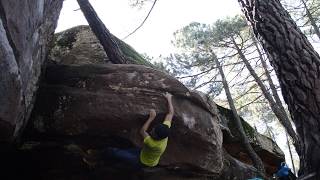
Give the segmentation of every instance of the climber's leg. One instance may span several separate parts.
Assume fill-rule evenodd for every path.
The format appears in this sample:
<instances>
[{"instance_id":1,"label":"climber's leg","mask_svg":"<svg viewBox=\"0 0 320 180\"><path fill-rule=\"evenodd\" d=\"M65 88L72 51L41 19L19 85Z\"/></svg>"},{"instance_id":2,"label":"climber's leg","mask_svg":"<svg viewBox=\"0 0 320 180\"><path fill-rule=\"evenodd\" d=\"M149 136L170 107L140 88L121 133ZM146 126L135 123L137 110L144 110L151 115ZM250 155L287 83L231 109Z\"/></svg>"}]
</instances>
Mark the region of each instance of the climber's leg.
<instances>
[{"instance_id":1,"label":"climber's leg","mask_svg":"<svg viewBox=\"0 0 320 180\"><path fill-rule=\"evenodd\" d=\"M140 149L136 148L125 149L111 148L107 148L106 152L105 150L105 155L110 158L113 158L120 161L121 162L126 163L130 166L134 168L139 168L141 167L140 162Z\"/></svg>"}]
</instances>

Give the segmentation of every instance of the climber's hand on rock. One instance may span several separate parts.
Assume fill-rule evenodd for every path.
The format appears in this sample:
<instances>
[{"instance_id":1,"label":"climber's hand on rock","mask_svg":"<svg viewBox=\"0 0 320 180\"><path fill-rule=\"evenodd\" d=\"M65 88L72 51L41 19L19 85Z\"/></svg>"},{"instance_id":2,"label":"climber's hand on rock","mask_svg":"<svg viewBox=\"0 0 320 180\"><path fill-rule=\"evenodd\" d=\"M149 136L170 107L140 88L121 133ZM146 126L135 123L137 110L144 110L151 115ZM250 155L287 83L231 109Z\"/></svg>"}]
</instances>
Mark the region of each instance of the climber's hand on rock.
<instances>
[{"instance_id":1,"label":"climber's hand on rock","mask_svg":"<svg viewBox=\"0 0 320 180\"><path fill-rule=\"evenodd\" d=\"M156 113L155 109L150 109L149 116L154 118L155 116L156 118Z\"/></svg>"},{"instance_id":2,"label":"climber's hand on rock","mask_svg":"<svg viewBox=\"0 0 320 180\"><path fill-rule=\"evenodd\" d=\"M171 94L168 92L167 92L163 95L167 98L165 99L171 99L172 98L172 94Z\"/></svg>"}]
</instances>

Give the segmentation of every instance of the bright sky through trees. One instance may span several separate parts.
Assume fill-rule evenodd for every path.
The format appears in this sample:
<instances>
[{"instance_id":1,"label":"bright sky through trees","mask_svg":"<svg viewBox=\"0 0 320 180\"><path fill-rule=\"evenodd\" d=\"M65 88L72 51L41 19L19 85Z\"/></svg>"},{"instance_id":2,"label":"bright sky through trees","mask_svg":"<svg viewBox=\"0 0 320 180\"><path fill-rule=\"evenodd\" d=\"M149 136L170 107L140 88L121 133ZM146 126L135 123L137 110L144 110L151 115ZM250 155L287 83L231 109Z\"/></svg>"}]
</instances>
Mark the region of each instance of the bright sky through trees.
<instances>
[{"instance_id":1,"label":"bright sky through trees","mask_svg":"<svg viewBox=\"0 0 320 180\"><path fill-rule=\"evenodd\" d=\"M233 16L242 12L237 0L158 0L158 1L146 23L137 32L126 39L125 41L141 53L145 53L150 56L157 57L161 54L163 55L167 55L172 52L173 47L170 42L173 38L173 32L194 21L211 24L218 19L227 16ZM89 0L106 26L113 34L120 38L124 37L136 28L146 16L152 4L152 2L146 4L142 9L132 8L129 4L129 0ZM76 0L65 0L58 24L57 32L73 27L77 25L87 24L80 10L74 11L79 8Z\"/></svg>"}]
</instances>

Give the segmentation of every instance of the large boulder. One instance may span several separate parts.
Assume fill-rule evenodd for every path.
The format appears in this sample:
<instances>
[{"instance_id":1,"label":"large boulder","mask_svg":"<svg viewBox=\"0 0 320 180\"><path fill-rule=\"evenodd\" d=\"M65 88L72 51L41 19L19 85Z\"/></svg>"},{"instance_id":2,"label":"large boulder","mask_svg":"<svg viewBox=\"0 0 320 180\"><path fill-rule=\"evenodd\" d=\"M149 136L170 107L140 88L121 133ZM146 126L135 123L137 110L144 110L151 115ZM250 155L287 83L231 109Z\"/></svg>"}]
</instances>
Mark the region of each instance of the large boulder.
<instances>
[{"instance_id":1,"label":"large boulder","mask_svg":"<svg viewBox=\"0 0 320 180\"><path fill-rule=\"evenodd\" d=\"M161 160L160 164L165 166L214 174L218 174L222 171L223 165L222 135L217 118L217 110L205 101L202 96L190 91L178 81L165 73L144 66L134 65L79 65L75 66L54 65L47 68L45 76L46 81L41 86L38 97L32 117L29 131L35 137L38 136L51 138L58 137L72 138L77 137L93 137L103 139L102 137L120 137L128 141L136 147L141 147L142 140L138 132L148 116L149 109L154 108L158 114L156 121L160 123L167 111L167 103L162 94L167 91L173 94L175 113L170 140L166 152ZM77 144L85 148L89 146L95 149L109 145L107 138L97 144L81 142Z\"/></svg>"},{"instance_id":2,"label":"large boulder","mask_svg":"<svg viewBox=\"0 0 320 180\"><path fill-rule=\"evenodd\" d=\"M1 79L0 84L0 102L1 106L0 111L0 141L11 141L14 136L18 136L21 131L26 124L28 118L32 108L38 81L42 65L46 57L48 49L48 44L52 39L63 0L31 0L27 1L15 0L0 0L0 75Z\"/></svg>"}]
</instances>

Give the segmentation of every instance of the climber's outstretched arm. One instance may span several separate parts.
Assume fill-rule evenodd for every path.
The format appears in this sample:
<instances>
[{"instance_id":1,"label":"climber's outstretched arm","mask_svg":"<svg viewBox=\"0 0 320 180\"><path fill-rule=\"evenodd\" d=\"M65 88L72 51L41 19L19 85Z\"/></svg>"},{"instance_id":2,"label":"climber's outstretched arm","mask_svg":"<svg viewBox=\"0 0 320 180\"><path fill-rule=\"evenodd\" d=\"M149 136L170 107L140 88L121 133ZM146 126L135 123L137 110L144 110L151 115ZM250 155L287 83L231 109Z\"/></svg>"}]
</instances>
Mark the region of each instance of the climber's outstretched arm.
<instances>
[{"instance_id":1,"label":"climber's outstretched arm","mask_svg":"<svg viewBox=\"0 0 320 180\"><path fill-rule=\"evenodd\" d=\"M174 109L172 103L172 94L171 94L167 92L167 93L163 95L166 97L168 104L168 112L164 120L166 121L170 121L171 122L173 118L174 113Z\"/></svg>"},{"instance_id":2,"label":"climber's outstretched arm","mask_svg":"<svg viewBox=\"0 0 320 180\"><path fill-rule=\"evenodd\" d=\"M140 130L140 133L143 138L147 138L146 137L150 135L148 134L147 131L152 121L155 119L156 115L156 111L154 109L150 109L149 117L148 119L144 124Z\"/></svg>"}]
</instances>

